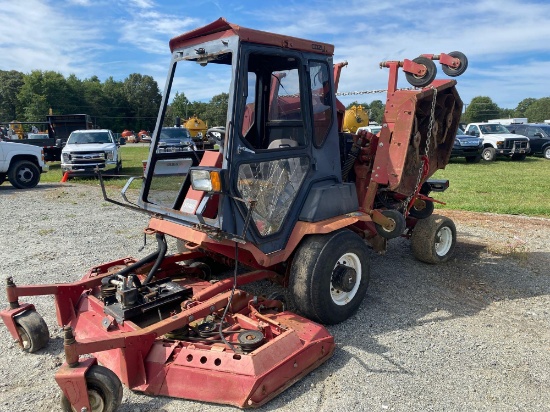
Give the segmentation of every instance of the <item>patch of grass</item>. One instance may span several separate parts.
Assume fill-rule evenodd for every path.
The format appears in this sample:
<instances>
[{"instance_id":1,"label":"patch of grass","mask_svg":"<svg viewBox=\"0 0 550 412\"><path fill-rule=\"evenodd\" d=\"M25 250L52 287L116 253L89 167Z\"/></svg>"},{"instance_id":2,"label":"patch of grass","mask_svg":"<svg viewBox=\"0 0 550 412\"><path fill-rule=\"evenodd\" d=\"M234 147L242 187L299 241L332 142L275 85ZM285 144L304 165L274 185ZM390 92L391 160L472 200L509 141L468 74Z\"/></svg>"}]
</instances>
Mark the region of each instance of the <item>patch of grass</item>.
<instances>
[{"instance_id":1,"label":"patch of grass","mask_svg":"<svg viewBox=\"0 0 550 412\"><path fill-rule=\"evenodd\" d=\"M56 230L53 229L40 229L38 232L39 235L44 236L51 234Z\"/></svg>"},{"instance_id":2,"label":"patch of grass","mask_svg":"<svg viewBox=\"0 0 550 412\"><path fill-rule=\"evenodd\" d=\"M528 256L528 252L527 241L521 239L516 236L505 241L497 241L489 243L487 247L487 252L494 254L511 256L512 257L521 260L526 260Z\"/></svg>"},{"instance_id":3,"label":"patch of grass","mask_svg":"<svg viewBox=\"0 0 550 412\"><path fill-rule=\"evenodd\" d=\"M433 194L436 199L446 202L445 206L435 205L439 208L455 209L478 212L489 212L503 214L524 215L550 217L550 161L537 157L529 157L522 161L513 161L509 159L499 159L493 162L481 162L477 164L468 164L462 159L453 159L446 168L435 173L433 178L440 179L449 179L450 185L446 192Z\"/></svg>"}]
</instances>

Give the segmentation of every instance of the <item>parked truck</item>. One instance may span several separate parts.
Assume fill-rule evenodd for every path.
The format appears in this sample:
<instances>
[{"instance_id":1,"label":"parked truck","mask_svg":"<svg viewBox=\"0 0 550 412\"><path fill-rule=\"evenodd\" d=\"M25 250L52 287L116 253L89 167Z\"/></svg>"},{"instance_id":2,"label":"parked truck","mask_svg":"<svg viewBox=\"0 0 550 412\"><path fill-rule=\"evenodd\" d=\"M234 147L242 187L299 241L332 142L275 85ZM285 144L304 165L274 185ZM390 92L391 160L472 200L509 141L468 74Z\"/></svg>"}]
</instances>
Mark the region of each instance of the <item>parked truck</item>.
<instances>
[{"instance_id":1,"label":"parked truck","mask_svg":"<svg viewBox=\"0 0 550 412\"><path fill-rule=\"evenodd\" d=\"M35 187L40 182L40 175L48 170L48 166L44 162L44 151L42 148L21 144L16 142L0 140L0 185L7 179L16 188L20 189L31 188Z\"/></svg>"},{"instance_id":2,"label":"parked truck","mask_svg":"<svg viewBox=\"0 0 550 412\"><path fill-rule=\"evenodd\" d=\"M47 122L17 122L18 125L35 125L40 126L44 129L44 133L34 134L32 140L23 134L18 136L24 138L18 138L17 142L24 144L42 147L44 150L45 161L60 161L62 150L70 134L75 130L92 129L94 126L91 116L86 114L69 114L65 115L46 115Z\"/></svg>"},{"instance_id":3,"label":"parked truck","mask_svg":"<svg viewBox=\"0 0 550 412\"><path fill-rule=\"evenodd\" d=\"M466 126L466 135L480 137L483 141L482 159L486 161L494 161L498 155L506 156L510 157L514 160L524 160L526 156L530 153L530 146L529 139L525 136L511 133L506 127L499 123L471 123Z\"/></svg>"}]
</instances>

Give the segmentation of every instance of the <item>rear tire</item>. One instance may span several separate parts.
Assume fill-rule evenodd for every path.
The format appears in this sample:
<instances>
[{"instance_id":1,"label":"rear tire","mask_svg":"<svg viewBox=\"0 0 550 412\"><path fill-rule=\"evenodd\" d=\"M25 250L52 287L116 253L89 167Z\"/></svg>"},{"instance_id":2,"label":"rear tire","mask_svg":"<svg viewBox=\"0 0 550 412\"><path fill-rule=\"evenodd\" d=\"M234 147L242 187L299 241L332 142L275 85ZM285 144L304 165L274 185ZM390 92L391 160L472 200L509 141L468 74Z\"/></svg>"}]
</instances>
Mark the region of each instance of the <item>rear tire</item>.
<instances>
[{"instance_id":1,"label":"rear tire","mask_svg":"<svg viewBox=\"0 0 550 412\"><path fill-rule=\"evenodd\" d=\"M441 263L447 261L451 256L454 250L456 243L456 228L453 221L446 217L438 215L433 215L426 219L419 220L415 226L411 238L411 246L413 254L420 261L433 264Z\"/></svg>"},{"instance_id":2,"label":"rear tire","mask_svg":"<svg viewBox=\"0 0 550 412\"><path fill-rule=\"evenodd\" d=\"M494 161L496 158L496 151L494 148L490 147L487 147L483 149L482 156L483 160L488 161Z\"/></svg>"},{"instance_id":3,"label":"rear tire","mask_svg":"<svg viewBox=\"0 0 550 412\"><path fill-rule=\"evenodd\" d=\"M15 187L21 189L26 189L35 187L39 183L40 179L40 171L38 167L33 162L26 160L22 160L16 162L12 165L8 171L8 177L11 184Z\"/></svg>"},{"instance_id":4,"label":"rear tire","mask_svg":"<svg viewBox=\"0 0 550 412\"><path fill-rule=\"evenodd\" d=\"M370 276L367 249L365 242L357 234L345 229L322 235L311 235L304 239L298 248L293 259L290 271L290 283L289 288L295 305L300 312L310 319L326 324L336 324L347 319L357 311L367 291Z\"/></svg>"},{"instance_id":5,"label":"rear tire","mask_svg":"<svg viewBox=\"0 0 550 412\"><path fill-rule=\"evenodd\" d=\"M550 146L549 146L545 148L543 152L543 155L545 159L550 160Z\"/></svg>"}]
</instances>

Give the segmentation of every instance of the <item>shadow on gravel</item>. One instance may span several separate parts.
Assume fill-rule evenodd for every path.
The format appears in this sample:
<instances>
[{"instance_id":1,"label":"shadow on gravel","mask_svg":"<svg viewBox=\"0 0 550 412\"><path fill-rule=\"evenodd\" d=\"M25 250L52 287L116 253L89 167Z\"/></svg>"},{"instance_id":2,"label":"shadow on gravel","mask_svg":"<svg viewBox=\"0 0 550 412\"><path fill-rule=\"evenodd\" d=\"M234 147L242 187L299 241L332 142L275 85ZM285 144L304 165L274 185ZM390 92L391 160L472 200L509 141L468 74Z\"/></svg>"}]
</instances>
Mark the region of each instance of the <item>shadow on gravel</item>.
<instances>
[{"instance_id":1,"label":"shadow on gravel","mask_svg":"<svg viewBox=\"0 0 550 412\"><path fill-rule=\"evenodd\" d=\"M44 184L40 184L33 188L29 189L17 189L12 186L8 184L4 184L0 186L0 193L12 193L14 194L22 192L37 191L60 187L64 185L63 183L46 183Z\"/></svg>"},{"instance_id":2,"label":"shadow on gravel","mask_svg":"<svg viewBox=\"0 0 550 412\"><path fill-rule=\"evenodd\" d=\"M336 355L329 362L332 368L343 368L351 361L360 363L365 373L408 374L412 373L387 354L393 349L379 342L379 336L391 336L403 343L409 339L409 330L434 323L446 322L459 318L474 316L496 302L509 300L524 299L550 294L550 278L546 272L550 262L550 253L522 251L518 253L491 253L486 245L475 243L458 241L452 260L441 265L430 265L419 262L413 257L406 240L399 239L391 244L385 256L371 254L371 279L367 296L356 315L343 323L329 328L337 343ZM365 353L373 355L379 360L371 363L372 356L364 357Z\"/></svg>"}]
</instances>

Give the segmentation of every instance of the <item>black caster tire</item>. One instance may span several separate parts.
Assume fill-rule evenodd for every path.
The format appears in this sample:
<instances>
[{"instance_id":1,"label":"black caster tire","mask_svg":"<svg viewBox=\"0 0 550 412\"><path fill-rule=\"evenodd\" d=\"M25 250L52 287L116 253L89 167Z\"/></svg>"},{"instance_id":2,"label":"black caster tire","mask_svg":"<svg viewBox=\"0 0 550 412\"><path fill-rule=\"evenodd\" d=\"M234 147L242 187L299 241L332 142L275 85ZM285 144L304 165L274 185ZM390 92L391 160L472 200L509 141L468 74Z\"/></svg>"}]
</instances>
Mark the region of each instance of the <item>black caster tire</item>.
<instances>
[{"instance_id":1,"label":"black caster tire","mask_svg":"<svg viewBox=\"0 0 550 412\"><path fill-rule=\"evenodd\" d=\"M33 353L45 347L49 341L49 330L43 318L34 310L28 310L15 317L16 326L21 339L20 345L25 352Z\"/></svg>"},{"instance_id":2,"label":"black caster tire","mask_svg":"<svg viewBox=\"0 0 550 412\"><path fill-rule=\"evenodd\" d=\"M430 59L423 56L420 56L412 60L415 63L426 66L426 73L421 77L411 73L405 72L406 78L411 85L415 87L424 87L429 85L435 78L437 73L437 69L435 63Z\"/></svg>"},{"instance_id":3,"label":"black caster tire","mask_svg":"<svg viewBox=\"0 0 550 412\"><path fill-rule=\"evenodd\" d=\"M460 64L456 69L446 65L442 65L442 69L445 74L451 77L459 76L465 72L468 66L468 60L466 56L461 52L457 51L454 51L447 54L454 58L459 58Z\"/></svg>"},{"instance_id":4,"label":"black caster tire","mask_svg":"<svg viewBox=\"0 0 550 412\"><path fill-rule=\"evenodd\" d=\"M91 408L91 412L115 412L122 402L123 390L120 380L116 374L109 369L99 365L93 365L86 373L86 382L88 390L88 395ZM63 412L71 412L76 411L71 405L66 397L62 393L61 402L61 407Z\"/></svg>"},{"instance_id":5,"label":"black caster tire","mask_svg":"<svg viewBox=\"0 0 550 412\"><path fill-rule=\"evenodd\" d=\"M382 212L383 215L392 221L391 227L384 227L376 223L375 224L376 230L379 235L387 239L391 239L402 235L404 231L406 226L406 222L405 218L402 213L396 210L390 209L384 210Z\"/></svg>"},{"instance_id":6,"label":"black caster tire","mask_svg":"<svg viewBox=\"0 0 550 412\"><path fill-rule=\"evenodd\" d=\"M433 214L434 208L434 203L429 200L420 201L421 205L414 204L409 211L409 216L413 217L417 219L423 219L427 218Z\"/></svg>"}]
</instances>

